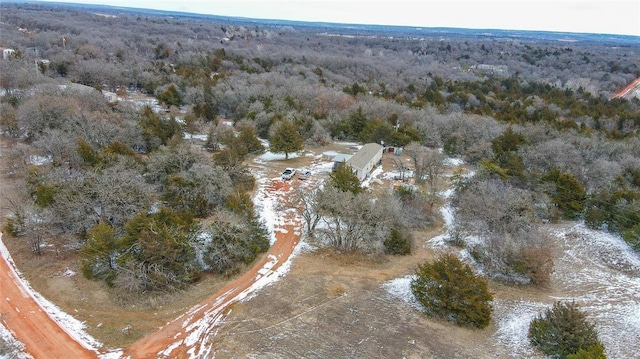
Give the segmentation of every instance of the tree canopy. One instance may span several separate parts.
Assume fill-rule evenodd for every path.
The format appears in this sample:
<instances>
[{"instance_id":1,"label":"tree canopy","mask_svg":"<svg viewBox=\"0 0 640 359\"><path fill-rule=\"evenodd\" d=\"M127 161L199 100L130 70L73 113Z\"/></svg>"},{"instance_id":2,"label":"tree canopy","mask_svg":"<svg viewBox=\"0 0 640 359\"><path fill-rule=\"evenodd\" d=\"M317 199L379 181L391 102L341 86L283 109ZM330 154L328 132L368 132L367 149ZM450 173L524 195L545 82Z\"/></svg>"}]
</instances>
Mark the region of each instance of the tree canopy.
<instances>
[{"instance_id":1,"label":"tree canopy","mask_svg":"<svg viewBox=\"0 0 640 359\"><path fill-rule=\"evenodd\" d=\"M285 158L288 159L290 153L296 152L302 150L304 147L304 139L298 130L297 126L286 118L275 123L272 135L269 138L270 150L275 153L285 152Z\"/></svg>"},{"instance_id":2,"label":"tree canopy","mask_svg":"<svg viewBox=\"0 0 640 359\"><path fill-rule=\"evenodd\" d=\"M472 268L463 263L454 254L442 254L436 261L419 265L416 273L416 277L411 284L412 291L417 300L423 305L427 314L439 318L449 320L459 325L483 328L489 325L491 319L492 309L490 302L493 298L488 288L486 279L474 274Z\"/></svg>"},{"instance_id":3,"label":"tree canopy","mask_svg":"<svg viewBox=\"0 0 640 359\"><path fill-rule=\"evenodd\" d=\"M598 338L597 332L594 326L586 320L585 314L580 310L575 302L555 302L552 308L548 309L542 314L538 316L530 323L528 335L532 344L543 352L551 357L562 359L569 359L588 358L597 359L606 358L603 347Z\"/></svg>"}]
</instances>

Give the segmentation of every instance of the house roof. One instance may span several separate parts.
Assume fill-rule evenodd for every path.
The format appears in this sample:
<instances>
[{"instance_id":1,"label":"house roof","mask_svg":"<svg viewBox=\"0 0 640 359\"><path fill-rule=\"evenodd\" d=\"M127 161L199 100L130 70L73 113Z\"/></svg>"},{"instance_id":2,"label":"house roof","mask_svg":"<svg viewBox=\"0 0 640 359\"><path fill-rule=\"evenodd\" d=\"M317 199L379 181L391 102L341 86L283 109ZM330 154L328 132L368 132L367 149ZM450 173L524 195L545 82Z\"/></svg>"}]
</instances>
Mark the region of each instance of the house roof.
<instances>
[{"instance_id":1,"label":"house roof","mask_svg":"<svg viewBox=\"0 0 640 359\"><path fill-rule=\"evenodd\" d=\"M352 156L353 155L345 154L340 154L340 153L333 156L332 161L335 162L339 162L348 161Z\"/></svg>"},{"instance_id":2,"label":"house roof","mask_svg":"<svg viewBox=\"0 0 640 359\"><path fill-rule=\"evenodd\" d=\"M364 145L364 146L346 162L353 167L362 169L374 158L376 154L380 152L383 148L380 144L374 143L369 143Z\"/></svg>"}]
</instances>

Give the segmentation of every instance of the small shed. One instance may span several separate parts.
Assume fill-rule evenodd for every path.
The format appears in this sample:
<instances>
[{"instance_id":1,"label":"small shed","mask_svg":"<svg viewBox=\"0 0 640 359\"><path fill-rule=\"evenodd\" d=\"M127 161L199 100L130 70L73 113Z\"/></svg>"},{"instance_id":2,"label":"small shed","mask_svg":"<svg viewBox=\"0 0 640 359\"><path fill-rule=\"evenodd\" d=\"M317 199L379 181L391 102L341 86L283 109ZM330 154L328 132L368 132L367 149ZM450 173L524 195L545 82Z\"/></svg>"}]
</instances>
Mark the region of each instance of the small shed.
<instances>
[{"instance_id":1,"label":"small shed","mask_svg":"<svg viewBox=\"0 0 640 359\"><path fill-rule=\"evenodd\" d=\"M376 143L367 143L357 153L347 160L346 164L350 166L360 181L364 180L370 173L377 164L381 161L384 147Z\"/></svg>"}]
</instances>

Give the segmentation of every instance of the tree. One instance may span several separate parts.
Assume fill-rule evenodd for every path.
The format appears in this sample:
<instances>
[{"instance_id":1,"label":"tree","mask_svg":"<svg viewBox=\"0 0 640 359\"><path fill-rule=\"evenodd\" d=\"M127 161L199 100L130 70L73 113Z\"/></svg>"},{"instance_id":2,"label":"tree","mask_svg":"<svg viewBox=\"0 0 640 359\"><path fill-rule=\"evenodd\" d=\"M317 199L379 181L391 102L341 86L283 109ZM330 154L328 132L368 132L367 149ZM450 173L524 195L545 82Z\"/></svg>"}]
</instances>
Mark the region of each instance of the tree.
<instances>
[{"instance_id":1,"label":"tree","mask_svg":"<svg viewBox=\"0 0 640 359\"><path fill-rule=\"evenodd\" d=\"M254 127L247 123L238 124L238 133L236 134L225 125L218 125L218 127L223 126L227 128L217 130L217 134L220 139L220 143L224 144L227 150L231 150L242 159L248 154L252 153L263 152L264 147L258 138Z\"/></svg>"},{"instance_id":2,"label":"tree","mask_svg":"<svg viewBox=\"0 0 640 359\"><path fill-rule=\"evenodd\" d=\"M577 353L573 354L567 356L567 359L606 359L604 347L599 342L587 348L581 348Z\"/></svg>"},{"instance_id":3,"label":"tree","mask_svg":"<svg viewBox=\"0 0 640 359\"><path fill-rule=\"evenodd\" d=\"M101 221L87 232L87 239L81 250L80 254L82 266L82 272L87 278L104 280L110 285L112 285L117 273L118 266L117 261L119 254L119 241L112 227Z\"/></svg>"},{"instance_id":4,"label":"tree","mask_svg":"<svg viewBox=\"0 0 640 359\"><path fill-rule=\"evenodd\" d=\"M586 192L583 186L575 177L568 173L564 173L557 169L545 173L542 178L542 181L551 183L555 185L555 188L550 193L554 204L563 215L565 217L569 219L574 219L581 215L584 209L584 203L586 199Z\"/></svg>"},{"instance_id":5,"label":"tree","mask_svg":"<svg viewBox=\"0 0 640 359\"><path fill-rule=\"evenodd\" d=\"M585 356L587 353L592 354L599 354L601 347L595 327L587 321L584 313L580 310L575 302L565 303L557 301L551 309L547 309L544 314L537 317L530 322L528 336L532 344L546 354L552 357L561 359L578 358L594 358L603 357L605 353L600 353L603 356Z\"/></svg>"},{"instance_id":6,"label":"tree","mask_svg":"<svg viewBox=\"0 0 640 359\"><path fill-rule=\"evenodd\" d=\"M306 225L307 232L309 235L313 235L313 233L322 216L321 208L322 204L321 196L323 192L320 189L316 188L310 191L299 187L297 191L297 198L301 207L301 215Z\"/></svg>"},{"instance_id":7,"label":"tree","mask_svg":"<svg viewBox=\"0 0 640 359\"><path fill-rule=\"evenodd\" d=\"M385 253L391 255L407 255L411 254L412 250L412 238L408 232L401 230L403 229L392 228L387 238L383 242Z\"/></svg>"},{"instance_id":8,"label":"tree","mask_svg":"<svg viewBox=\"0 0 640 359\"><path fill-rule=\"evenodd\" d=\"M495 154L499 155L506 152L514 152L518 150L521 146L527 143L527 140L525 136L519 133L513 131L512 127L508 127L502 134L493 139L492 144L492 148Z\"/></svg>"},{"instance_id":9,"label":"tree","mask_svg":"<svg viewBox=\"0 0 640 359\"><path fill-rule=\"evenodd\" d=\"M168 177L164 185L165 189L164 198L174 209L187 210L194 214L197 217L205 217L211 214L215 209L223 206L232 191L232 183L227 172L220 167L201 162L196 162L189 169Z\"/></svg>"},{"instance_id":10,"label":"tree","mask_svg":"<svg viewBox=\"0 0 640 359\"><path fill-rule=\"evenodd\" d=\"M411 284L412 291L417 300L424 305L427 314L439 318L445 318L459 325L483 328L487 326L491 320L492 308L490 302L493 298L488 289L486 279L475 275L470 267L459 260L455 255L447 253L440 256L436 261L419 265L415 278Z\"/></svg>"},{"instance_id":11,"label":"tree","mask_svg":"<svg viewBox=\"0 0 640 359\"><path fill-rule=\"evenodd\" d=\"M456 225L467 233L484 239L483 243L474 245L474 258L484 269L491 278L519 284L545 284L550 277L553 267L553 258L550 251L543 249L547 246L547 238L540 229L540 219L537 212L537 203L543 203L536 193L515 187L498 179L482 179L476 176L461 188L457 201L458 207L456 221Z\"/></svg>"},{"instance_id":12,"label":"tree","mask_svg":"<svg viewBox=\"0 0 640 359\"><path fill-rule=\"evenodd\" d=\"M415 174L414 174L416 182L421 183L426 180L428 182L431 194L436 192L439 176L441 175L444 168L444 155L437 151L429 150L427 148L416 142L411 142L405 147L404 152L408 154L412 161L415 169Z\"/></svg>"},{"instance_id":13,"label":"tree","mask_svg":"<svg viewBox=\"0 0 640 359\"><path fill-rule=\"evenodd\" d=\"M284 119L273 125L274 126L273 133L269 139L270 148L273 153L285 152L285 159L288 159L289 153L297 152L303 149L304 139L295 125L291 121Z\"/></svg>"},{"instance_id":14,"label":"tree","mask_svg":"<svg viewBox=\"0 0 640 359\"><path fill-rule=\"evenodd\" d=\"M341 162L337 167L330 175L330 184L335 188L343 192L350 192L355 195L364 191L364 189L362 188L359 180L350 167L345 162Z\"/></svg>"},{"instance_id":15,"label":"tree","mask_svg":"<svg viewBox=\"0 0 640 359\"><path fill-rule=\"evenodd\" d=\"M237 270L241 264L248 264L252 261L261 253L266 251L269 247L269 241L265 227L255 219L248 219L244 216L226 211L221 211L215 220L202 230L201 237L202 258L206 270L216 273L231 273Z\"/></svg>"},{"instance_id":16,"label":"tree","mask_svg":"<svg viewBox=\"0 0 640 359\"><path fill-rule=\"evenodd\" d=\"M160 145L166 145L170 139L176 135L180 135L182 131L181 127L175 119L164 119L154 112L149 106L145 106L141 113L139 125L142 129L144 139L146 143L147 150L150 151L156 148Z\"/></svg>"},{"instance_id":17,"label":"tree","mask_svg":"<svg viewBox=\"0 0 640 359\"><path fill-rule=\"evenodd\" d=\"M150 214L142 213L131 218L125 227L125 234L122 238L120 244L125 249L118 259L119 271L115 282L117 286L127 290L137 291L154 290L175 290L198 279L200 270L193 244L194 240L193 220L188 213L175 211L167 208L162 208L157 212Z\"/></svg>"},{"instance_id":18,"label":"tree","mask_svg":"<svg viewBox=\"0 0 640 359\"><path fill-rule=\"evenodd\" d=\"M370 194L366 193L353 194L347 191L342 191L334 187L326 186L319 195L321 199L320 209L321 209L323 225L316 230L325 240L328 245L339 250L371 252L383 248L383 240L387 238L392 227L394 220L389 209L373 200Z\"/></svg>"},{"instance_id":19,"label":"tree","mask_svg":"<svg viewBox=\"0 0 640 359\"><path fill-rule=\"evenodd\" d=\"M81 158L83 159L84 163L92 167L96 166L104 160L101 157L99 152L93 148L90 144L86 142L84 138L80 137L77 141L78 144L77 151Z\"/></svg>"},{"instance_id":20,"label":"tree","mask_svg":"<svg viewBox=\"0 0 640 359\"><path fill-rule=\"evenodd\" d=\"M158 98L159 102L163 103L168 106L179 106L183 105L182 97L180 93L176 87L172 83L166 90L158 94L157 98Z\"/></svg>"}]
</instances>

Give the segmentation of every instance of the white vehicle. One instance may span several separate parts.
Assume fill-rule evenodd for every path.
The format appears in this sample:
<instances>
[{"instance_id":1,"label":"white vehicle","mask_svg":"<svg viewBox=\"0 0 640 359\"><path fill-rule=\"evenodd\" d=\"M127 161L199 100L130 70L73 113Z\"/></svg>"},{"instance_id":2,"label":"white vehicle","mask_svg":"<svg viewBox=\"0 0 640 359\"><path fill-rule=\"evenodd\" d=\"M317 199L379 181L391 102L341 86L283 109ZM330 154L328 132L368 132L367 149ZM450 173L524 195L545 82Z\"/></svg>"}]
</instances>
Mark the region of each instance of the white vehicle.
<instances>
[{"instance_id":1,"label":"white vehicle","mask_svg":"<svg viewBox=\"0 0 640 359\"><path fill-rule=\"evenodd\" d=\"M301 180L305 180L311 177L311 171L307 170L303 170L298 177Z\"/></svg>"},{"instance_id":2,"label":"white vehicle","mask_svg":"<svg viewBox=\"0 0 640 359\"><path fill-rule=\"evenodd\" d=\"M293 178L295 176L296 170L292 168L287 168L283 171L282 175L282 179L285 180L289 180Z\"/></svg>"}]
</instances>

